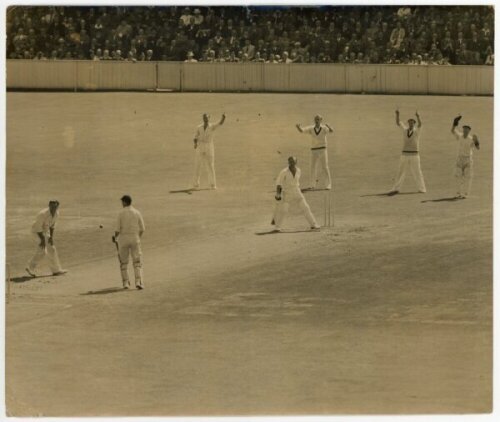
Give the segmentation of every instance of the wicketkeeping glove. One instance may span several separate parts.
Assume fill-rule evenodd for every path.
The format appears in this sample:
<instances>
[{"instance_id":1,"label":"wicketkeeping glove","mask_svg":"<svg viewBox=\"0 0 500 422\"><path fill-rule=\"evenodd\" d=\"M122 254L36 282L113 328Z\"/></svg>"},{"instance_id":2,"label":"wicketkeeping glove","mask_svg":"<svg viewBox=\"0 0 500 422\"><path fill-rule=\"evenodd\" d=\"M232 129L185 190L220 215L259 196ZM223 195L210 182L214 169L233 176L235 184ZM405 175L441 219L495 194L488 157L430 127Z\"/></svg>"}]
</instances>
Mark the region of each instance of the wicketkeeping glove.
<instances>
[{"instance_id":1,"label":"wicketkeeping glove","mask_svg":"<svg viewBox=\"0 0 500 422\"><path fill-rule=\"evenodd\" d=\"M458 117L457 115L456 119L455 117L453 121L453 126L458 126L459 123L462 117L460 114Z\"/></svg>"}]
</instances>

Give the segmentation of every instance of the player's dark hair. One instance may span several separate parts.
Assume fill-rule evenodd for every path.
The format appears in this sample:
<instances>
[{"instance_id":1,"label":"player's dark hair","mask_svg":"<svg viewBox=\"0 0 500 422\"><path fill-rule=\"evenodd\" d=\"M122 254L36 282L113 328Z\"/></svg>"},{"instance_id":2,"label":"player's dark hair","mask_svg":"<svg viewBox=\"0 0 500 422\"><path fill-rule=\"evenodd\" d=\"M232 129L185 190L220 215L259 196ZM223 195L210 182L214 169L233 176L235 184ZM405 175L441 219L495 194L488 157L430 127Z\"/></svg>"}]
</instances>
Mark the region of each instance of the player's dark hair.
<instances>
[{"instance_id":1,"label":"player's dark hair","mask_svg":"<svg viewBox=\"0 0 500 422\"><path fill-rule=\"evenodd\" d=\"M124 204L129 205L131 205L132 201L132 199L129 195L125 195L123 196L122 196L121 200Z\"/></svg>"}]
</instances>

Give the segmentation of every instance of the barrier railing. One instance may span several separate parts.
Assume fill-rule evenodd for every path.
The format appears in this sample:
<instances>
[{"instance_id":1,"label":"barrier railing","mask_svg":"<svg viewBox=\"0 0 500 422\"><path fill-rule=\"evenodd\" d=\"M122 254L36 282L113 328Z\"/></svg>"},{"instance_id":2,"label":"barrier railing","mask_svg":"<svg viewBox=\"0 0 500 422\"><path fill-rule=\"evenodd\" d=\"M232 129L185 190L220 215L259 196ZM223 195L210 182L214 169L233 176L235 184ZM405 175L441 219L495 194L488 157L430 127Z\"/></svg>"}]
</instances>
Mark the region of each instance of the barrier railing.
<instances>
[{"instance_id":1,"label":"barrier railing","mask_svg":"<svg viewBox=\"0 0 500 422\"><path fill-rule=\"evenodd\" d=\"M492 66L448 66L321 64L216 63L152 62L80 61L53 61L7 60L7 89L35 89L98 90L172 90L176 91L253 92L298 92L406 94L479 95L494 95L494 70Z\"/></svg>"}]
</instances>

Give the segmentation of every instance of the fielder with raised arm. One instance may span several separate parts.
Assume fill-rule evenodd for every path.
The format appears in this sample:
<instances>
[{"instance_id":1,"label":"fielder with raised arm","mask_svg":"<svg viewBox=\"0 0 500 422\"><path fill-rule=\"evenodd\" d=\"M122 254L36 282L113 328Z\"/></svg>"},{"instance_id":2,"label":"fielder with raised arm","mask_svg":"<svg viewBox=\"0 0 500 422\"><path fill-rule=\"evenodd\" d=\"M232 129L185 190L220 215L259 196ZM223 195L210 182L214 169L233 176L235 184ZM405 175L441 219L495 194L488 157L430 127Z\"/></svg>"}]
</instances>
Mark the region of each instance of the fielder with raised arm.
<instances>
[{"instance_id":1,"label":"fielder with raised arm","mask_svg":"<svg viewBox=\"0 0 500 422\"><path fill-rule=\"evenodd\" d=\"M128 271L128 265L129 255L132 256L135 278L135 285L137 289L144 289L142 266L142 261L141 238L145 230L145 226L143 218L140 212L132 206L132 198L128 195L124 195L121 199L123 210L119 213L116 225L115 233L113 237L113 242L117 242L123 286L127 290L130 286Z\"/></svg>"},{"instance_id":2,"label":"fielder with raised arm","mask_svg":"<svg viewBox=\"0 0 500 422\"><path fill-rule=\"evenodd\" d=\"M297 162L297 157L290 156L288 159L288 167L284 168L279 174L276 180L276 191L275 198L277 202L272 223L275 225L275 231L281 231L283 223L288 212L290 205L297 206L302 210L312 230L319 230L320 228L315 219L308 204L307 203L304 196L301 191L299 182L301 174L301 170L296 166Z\"/></svg>"},{"instance_id":3,"label":"fielder with raised arm","mask_svg":"<svg viewBox=\"0 0 500 422\"><path fill-rule=\"evenodd\" d=\"M479 140L476 134L470 136L471 128L469 125L463 125L461 133L457 128L462 116L460 115L453 120L451 131L458 142L457 145L457 156L456 161L455 174L457 189L457 198L464 199L469 195L473 174L473 150L475 149L479 150L480 148Z\"/></svg>"},{"instance_id":4,"label":"fielder with raised arm","mask_svg":"<svg viewBox=\"0 0 500 422\"><path fill-rule=\"evenodd\" d=\"M422 123L418 110L415 114L417 120L410 118L407 125L401 122L399 110L395 110L396 120L396 124L401 128L403 136L403 148L398 171L392 190L387 194L391 196L398 194L401 188L409 168L411 171L420 193L426 193L426 188L420 162L419 149L420 134Z\"/></svg>"},{"instance_id":5,"label":"fielder with raised arm","mask_svg":"<svg viewBox=\"0 0 500 422\"><path fill-rule=\"evenodd\" d=\"M50 200L48 206L37 214L35 221L32 226L32 233L36 236L39 243L37 246L37 251L26 268L26 270L31 277L36 277L35 269L46 256L53 275L57 276L67 273L67 270L62 269L54 242L54 237L55 227L59 214L58 210L59 206L59 201L55 200Z\"/></svg>"},{"instance_id":6,"label":"fielder with raised arm","mask_svg":"<svg viewBox=\"0 0 500 422\"><path fill-rule=\"evenodd\" d=\"M318 168L326 176L326 180L323 186L327 189L331 189L331 176L328 163L327 142L327 134L333 132L333 129L327 124L322 124L323 117L317 114L314 118L314 124L303 128L300 124L295 124L299 132L309 134L311 138L311 150L310 173L310 189L316 189L319 181L318 178Z\"/></svg>"},{"instance_id":7,"label":"fielder with raised arm","mask_svg":"<svg viewBox=\"0 0 500 422\"><path fill-rule=\"evenodd\" d=\"M207 168L209 185L211 189L216 189L215 161L214 142L214 132L219 126L223 125L226 117L224 112L219 122L213 124L209 122L210 118L209 114L205 113L203 116L203 123L197 127L196 133L194 138L195 160L195 169L193 181L193 188L195 189L199 188L200 184L201 171L202 167Z\"/></svg>"}]
</instances>

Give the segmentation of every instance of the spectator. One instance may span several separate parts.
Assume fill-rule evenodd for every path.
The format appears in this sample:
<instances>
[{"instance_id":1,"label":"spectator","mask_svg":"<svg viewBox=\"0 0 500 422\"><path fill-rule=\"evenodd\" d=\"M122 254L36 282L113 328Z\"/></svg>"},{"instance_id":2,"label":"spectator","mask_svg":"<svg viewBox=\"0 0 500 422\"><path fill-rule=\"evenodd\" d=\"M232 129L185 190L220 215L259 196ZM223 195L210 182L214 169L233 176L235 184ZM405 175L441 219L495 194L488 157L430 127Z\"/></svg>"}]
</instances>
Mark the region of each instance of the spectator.
<instances>
[{"instance_id":1,"label":"spectator","mask_svg":"<svg viewBox=\"0 0 500 422\"><path fill-rule=\"evenodd\" d=\"M494 55L491 46L488 46L486 52L486 58L484 64L487 65L494 65Z\"/></svg>"},{"instance_id":2,"label":"spectator","mask_svg":"<svg viewBox=\"0 0 500 422\"><path fill-rule=\"evenodd\" d=\"M405 30L402 26L401 22L399 20L396 24L396 26L391 33L390 37L390 41L392 48L397 49L399 49L402 42L405 36Z\"/></svg>"},{"instance_id":3,"label":"spectator","mask_svg":"<svg viewBox=\"0 0 500 422\"><path fill-rule=\"evenodd\" d=\"M194 25L199 26L204 22L204 18L202 14L201 16L201 12L200 9L196 8L194 11L193 21Z\"/></svg>"},{"instance_id":4,"label":"spectator","mask_svg":"<svg viewBox=\"0 0 500 422\"><path fill-rule=\"evenodd\" d=\"M192 63L198 62L194 57L194 53L191 51L187 53L187 60L186 58L185 62Z\"/></svg>"},{"instance_id":5,"label":"spectator","mask_svg":"<svg viewBox=\"0 0 500 422\"><path fill-rule=\"evenodd\" d=\"M190 23L192 15L191 16L190 10L187 6L185 9L184 7L183 13L180 18L181 21L184 26L186 26Z\"/></svg>"},{"instance_id":6,"label":"spectator","mask_svg":"<svg viewBox=\"0 0 500 422\"><path fill-rule=\"evenodd\" d=\"M282 58L282 62L288 64L293 62L292 59L289 58L288 52L284 51L282 55L283 56Z\"/></svg>"},{"instance_id":7,"label":"spectator","mask_svg":"<svg viewBox=\"0 0 500 422\"><path fill-rule=\"evenodd\" d=\"M415 62L414 53L423 57L427 53L430 64L448 60L452 63L472 64L490 62L493 56L494 24L494 9L488 6L404 7L385 6L376 8L364 6L352 7L293 8L253 7L197 7L193 11L188 7L115 7L111 6L87 7L18 6L7 13L7 57L12 59L37 58L40 51L45 57L95 60L99 49L111 51L116 58L116 51L133 52L136 60L185 60L187 53L191 51L194 59L202 61L209 58L209 50L216 50L216 60L231 60L231 51L235 58L253 61L265 59L272 62L279 55L281 63L287 60L304 63L338 61L339 57L357 62L388 63ZM148 58L147 50L153 50L153 56ZM491 45L491 53L486 52Z\"/></svg>"},{"instance_id":8,"label":"spectator","mask_svg":"<svg viewBox=\"0 0 500 422\"><path fill-rule=\"evenodd\" d=\"M254 58L255 54L255 46L251 44L251 43L250 39L247 39L246 38L244 47L242 49L243 53L248 55L249 60L252 60Z\"/></svg>"}]
</instances>

